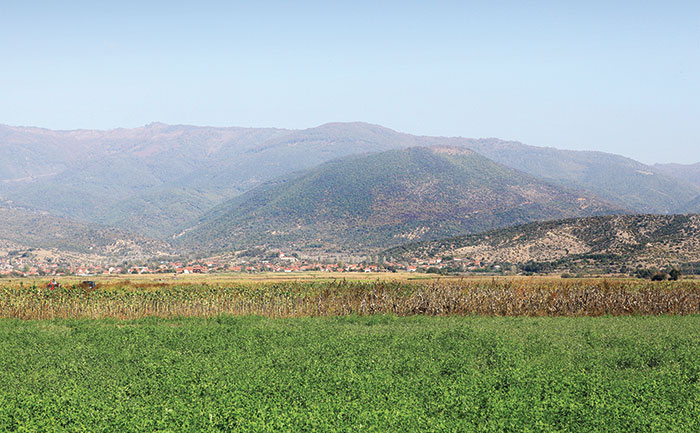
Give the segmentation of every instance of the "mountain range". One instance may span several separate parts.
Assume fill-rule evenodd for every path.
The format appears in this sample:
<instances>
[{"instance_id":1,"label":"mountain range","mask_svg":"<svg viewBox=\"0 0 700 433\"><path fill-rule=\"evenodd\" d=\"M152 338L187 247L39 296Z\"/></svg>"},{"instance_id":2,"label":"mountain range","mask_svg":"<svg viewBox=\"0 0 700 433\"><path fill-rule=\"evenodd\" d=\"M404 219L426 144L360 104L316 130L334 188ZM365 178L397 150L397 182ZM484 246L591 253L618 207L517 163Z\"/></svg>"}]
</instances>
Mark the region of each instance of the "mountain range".
<instances>
[{"instance_id":1,"label":"mountain range","mask_svg":"<svg viewBox=\"0 0 700 433\"><path fill-rule=\"evenodd\" d=\"M686 178L674 176L665 171L622 156L602 152L562 150L553 148L528 146L517 142L505 142L498 140L473 140L467 145L477 152L500 163L543 179L549 180L570 188L586 190L605 200L615 203L637 213L658 213L667 214L681 212L687 207L688 203L700 195L699 186Z\"/></svg>"},{"instance_id":2,"label":"mountain range","mask_svg":"<svg viewBox=\"0 0 700 433\"><path fill-rule=\"evenodd\" d=\"M672 163L670 164L655 164L654 168L658 171L666 175L680 180L685 182L689 182L697 186L700 186L700 163L690 164L680 164ZM690 201L679 209L679 213L700 213L700 194L695 199Z\"/></svg>"},{"instance_id":3,"label":"mountain range","mask_svg":"<svg viewBox=\"0 0 700 433\"><path fill-rule=\"evenodd\" d=\"M81 231L96 233L114 226L122 233L141 237L140 241L170 241L187 249L188 241L200 248L234 247L247 240L269 246L285 240L296 245L305 242L330 248L343 232L352 238L343 245L359 248L378 245L388 238L396 242L474 232L532 220L611 213L683 213L700 211L700 186L693 176L663 165L649 166L622 156L598 152L568 151L500 140L416 136L365 123L333 123L302 130L267 128L220 128L155 123L132 129L55 131L30 127L0 126L0 204L56 218L54 224L66 224L66 233L81 224ZM484 173L474 167L491 167L493 178L461 177L458 183L433 170L459 166L446 163L447 154L435 153L437 148L471 150L450 158L461 158L474 164L463 173ZM291 197L326 197L314 208L314 215L298 214L298 201ZM375 161L394 162L382 152L408 149L408 153L390 153L409 166L386 169ZM339 223L330 217L337 209L346 209L358 219ZM409 157L417 151L437 164L414 167ZM416 168L425 179L424 185L407 176L407 167ZM361 164L378 172L348 168L354 158L367 158ZM330 196L323 196L323 185L312 185L311 179L334 182L327 186ZM520 195L498 193L503 185L522 190ZM348 176L330 176L337 167L347 167ZM384 200L384 207L368 206L370 198L357 192L362 191L375 201ZM586 206L576 208L569 198L585 199ZM538 197L527 202L525 191L538 191ZM331 192L344 190L342 206ZM407 204L414 199L425 209L418 211ZM342 232L342 227L360 227L360 221L366 228ZM353 183L355 175L372 185ZM70 246L75 249L89 246L89 242ZM682 166L691 173L695 166ZM450 204L450 197L462 202Z\"/></svg>"}]
</instances>

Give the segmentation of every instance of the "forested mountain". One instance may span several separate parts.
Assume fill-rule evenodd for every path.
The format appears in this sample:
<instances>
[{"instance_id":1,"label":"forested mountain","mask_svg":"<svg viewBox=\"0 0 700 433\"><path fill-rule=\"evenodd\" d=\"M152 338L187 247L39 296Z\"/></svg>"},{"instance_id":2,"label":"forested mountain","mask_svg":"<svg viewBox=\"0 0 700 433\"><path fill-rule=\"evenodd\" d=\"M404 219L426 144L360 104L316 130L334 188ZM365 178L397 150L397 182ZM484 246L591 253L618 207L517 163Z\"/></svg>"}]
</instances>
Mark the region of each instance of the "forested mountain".
<instances>
[{"instance_id":1,"label":"forested mountain","mask_svg":"<svg viewBox=\"0 0 700 433\"><path fill-rule=\"evenodd\" d=\"M537 147L494 139L474 139L414 136L363 123L334 123L303 130L288 130L269 128L214 128L155 123L134 129L55 131L37 128L0 126L0 200L19 206L47 211L54 215L117 226L149 235L166 238L186 227L217 205L276 178L348 155L420 146L447 145L469 148L502 164L548 181L598 197L619 207L639 212L676 212L686 208L700 193L700 187L660 173L651 167L620 156L596 152L579 152Z\"/></svg>"},{"instance_id":2,"label":"forested mountain","mask_svg":"<svg viewBox=\"0 0 700 433\"><path fill-rule=\"evenodd\" d=\"M619 212L623 210L584 193L572 192L496 163L470 150L459 147L417 147L374 154L347 157L258 187L217 207L176 239L181 244L214 250L233 249L256 245L302 249L313 247L329 250L340 248L346 251L378 248L414 240L438 238L461 233L476 232L528 221Z\"/></svg>"},{"instance_id":3,"label":"forested mountain","mask_svg":"<svg viewBox=\"0 0 700 433\"><path fill-rule=\"evenodd\" d=\"M119 226L153 235L168 236L178 227L201 215L217 204L278 176L311 167L334 158L356 153L385 150L414 144L419 139L376 126L363 124L330 124L308 130L294 131L266 128L221 128L168 125L157 123L140 128L103 131L53 131L44 129L0 126L0 149L5 153L0 163L0 199L11 200L14 204L48 211L56 215Z\"/></svg>"},{"instance_id":4,"label":"forested mountain","mask_svg":"<svg viewBox=\"0 0 700 433\"><path fill-rule=\"evenodd\" d=\"M240 155L255 149L264 141L289 131L273 129L216 128L152 124L141 128L103 131L53 131L36 128L0 127L0 146L5 156L0 162L0 197L19 205L48 211L53 214L78 219L119 225L132 230L162 235L169 233L173 226L198 214L197 208L208 209L225 198L240 193L244 182L234 183L224 180L219 183L211 182L207 188L200 190L189 186L193 179L200 179L203 173L214 173L230 161L238 160ZM151 213L152 208L160 209L160 213Z\"/></svg>"},{"instance_id":5,"label":"forested mountain","mask_svg":"<svg viewBox=\"0 0 700 433\"><path fill-rule=\"evenodd\" d=\"M581 260L585 262L606 261L633 267L657 266L663 267L685 263L700 263L700 215L624 215L569 219L531 223L477 234L409 244L390 249L383 254L389 257L417 257L421 258L451 256L470 261L490 263L512 263L568 261Z\"/></svg>"}]
</instances>

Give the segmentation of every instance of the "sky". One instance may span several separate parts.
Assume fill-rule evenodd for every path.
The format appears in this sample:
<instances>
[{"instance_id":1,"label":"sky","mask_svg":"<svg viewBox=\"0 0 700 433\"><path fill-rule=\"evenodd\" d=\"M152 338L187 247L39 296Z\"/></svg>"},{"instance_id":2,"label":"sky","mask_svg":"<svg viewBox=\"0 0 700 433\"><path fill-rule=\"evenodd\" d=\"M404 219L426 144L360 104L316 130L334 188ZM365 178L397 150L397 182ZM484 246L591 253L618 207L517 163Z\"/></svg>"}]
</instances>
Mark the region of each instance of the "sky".
<instances>
[{"instance_id":1,"label":"sky","mask_svg":"<svg viewBox=\"0 0 700 433\"><path fill-rule=\"evenodd\" d=\"M388 1L192 1L0 1L0 124L34 126L56 129L104 129L140 126L154 121L193 125L306 128L337 121L363 121L418 135L496 137L534 145L618 153L646 162L700 162L700 1L690 1Z\"/></svg>"}]
</instances>

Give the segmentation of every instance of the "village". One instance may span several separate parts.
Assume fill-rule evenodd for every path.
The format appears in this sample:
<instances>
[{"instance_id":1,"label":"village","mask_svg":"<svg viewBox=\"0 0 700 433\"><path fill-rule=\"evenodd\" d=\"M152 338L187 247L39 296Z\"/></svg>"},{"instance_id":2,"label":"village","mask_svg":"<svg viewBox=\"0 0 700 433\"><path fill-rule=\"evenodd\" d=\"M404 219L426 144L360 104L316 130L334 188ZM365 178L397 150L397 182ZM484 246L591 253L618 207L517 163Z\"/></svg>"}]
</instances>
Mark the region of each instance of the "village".
<instances>
[{"instance_id":1,"label":"village","mask_svg":"<svg viewBox=\"0 0 700 433\"><path fill-rule=\"evenodd\" d=\"M415 258L405 262L379 260L348 264L338 261L312 261L279 253L276 257L264 259L228 259L216 258L189 260L170 260L148 261L130 263L126 262L109 264L89 262L85 263L63 260L47 259L29 255L0 257L0 277L72 276L89 276L135 274L194 274L217 273L259 273L328 272L403 272L438 273L481 272L501 272L501 265L484 265L478 261L467 261L452 257L423 260Z\"/></svg>"}]
</instances>

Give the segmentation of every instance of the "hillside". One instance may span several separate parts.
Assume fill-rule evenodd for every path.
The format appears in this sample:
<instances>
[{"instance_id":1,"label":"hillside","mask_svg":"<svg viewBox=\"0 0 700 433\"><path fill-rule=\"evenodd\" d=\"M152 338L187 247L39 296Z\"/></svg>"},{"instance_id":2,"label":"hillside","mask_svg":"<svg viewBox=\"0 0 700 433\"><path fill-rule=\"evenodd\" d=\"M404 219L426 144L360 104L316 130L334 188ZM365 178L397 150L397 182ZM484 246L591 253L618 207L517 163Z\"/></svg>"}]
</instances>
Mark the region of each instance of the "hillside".
<instances>
[{"instance_id":1,"label":"hillside","mask_svg":"<svg viewBox=\"0 0 700 433\"><path fill-rule=\"evenodd\" d=\"M679 211L700 193L700 186L691 184L687 179L677 179L652 167L622 156L600 152L563 150L552 148L530 146L515 142L508 142L495 139L467 140L462 144L497 162L522 171L539 178L555 182L566 187L589 191L603 199L640 213L674 213Z\"/></svg>"},{"instance_id":2,"label":"hillside","mask_svg":"<svg viewBox=\"0 0 700 433\"><path fill-rule=\"evenodd\" d=\"M176 239L178 243L216 250L232 249L255 245L303 249L314 247L326 250L374 249L413 240L437 238L461 233L476 232L528 221L617 212L621 210L587 195L568 191L496 163L467 149L452 147L414 148L350 157L330 162L295 176L290 176L257 188L216 208Z\"/></svg>"},{"instance_id":3,"label":"hillside","mask_svg":"<svg viewBox=\"0 0 700 433\"><path fill-rule=\"evenodd\" d=\"M474 139L412 136L379 126L362 123L332 123L302 130L290 130L270 128L220 128L156 123L133 129L54 131L40 128L0 126L0 200L11 201L14 205L46 211L58 216L116 226L151 236L166 238L188 226L217 205L276 178L345 156L420 146L448 145L469 148L499 163L571 189L585 191L617 206L639 212L669 213L678 211L700 194L700 188L658 172L654 168L620 156L596 152L579 152L537 147L494 139Z\"/></svg>"},{"instance_id":4,"label":"hillside","mask_svg":"<svg viewBox=\"0 0 700 433\"><path fill-rule=\"evenodd\" d=\"M636 266L643 265L664 267L671 264L700 262L700 214L688 215L620 215L538 222L472 235L456 237L428 242L414 243L387 250L385 254L390 257L432 257L451 256L484 263L505 263L550 262L564 259L609 260L612 256L618 265Z\"/></svg>"},{"instance_id":5,"label":"hillside","mask_svg":"<svg viewBox=\"0 0 700 433\"><path fill-rule=\"evenodd\" d=\"M681 210L681 212L686 213L700 213L700 195L693 200L685 205Z\"/></svg>"},{"instance_id":6,"label":"hillside","mask_svg":"<svg viewBox=\"0 0 700 433\"><path fill-rule=\"evenodd\" d=\"M679 164L675 163L663 164L654 164L654 169L671 177L684 181L692 183L700 187L700 162L692 164Z\"/></svg>"},{"instance_id":7,"label":"hillside","mask_svg":"<svg viewBox=\"0 0 700 433\"><path fill-rule=\"evenodd\" d=\"M0 207L0 239L0 247L6 250L13 249L39 248L109 257L126 258L142 258L154 256L172 254L172 248L164 242L146 238L140 235L113 228L56 217L46 213L11 207Z\"/></svg>"},{"instance_id":8,"label":"hillside","mask_svg":"<svg viewBox=\"0 0 700 433\"><path fill-rule=\"evenodd\" d=\"M54 131L37 128L0 126L0 147L5 154L0 164L0 198L11 201L17 205L47 211L58 216L120 226L132 231L141 231L153 235L167 235L172 228L201 213L190 214L191 210L203 206L208 209L228 197L240 193L237 184L244 184L247 178L233 183L226 180L219 183L213 182L203 191L187 186L191 180L201 178L202 173L216 172L223 161L234 161L267 140L288 131L269 128L217 128L186 126L173 126L156 123L139 128L102 131L77 130L73 131ZM182 201L173 199L174 195L187 199L184 214ZM133 226L134 221L144 222L143 226ZM150 212L154 208L159 209L157 213Z\"/></svg>"},{"instance_id":9,"label":"hillside","mask_svg":"<svg viewBox=\"0 0 700 433\"><path fill-rule=\"evenodd\" d=\"M112 226L130 228L139 232L157 237L164 238L196 219L219 203L221 199L219 195L186 188L179 188L161 187L120 201L101 213L99 220L104 224Z\"/></svg>"}]
</instances>

